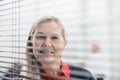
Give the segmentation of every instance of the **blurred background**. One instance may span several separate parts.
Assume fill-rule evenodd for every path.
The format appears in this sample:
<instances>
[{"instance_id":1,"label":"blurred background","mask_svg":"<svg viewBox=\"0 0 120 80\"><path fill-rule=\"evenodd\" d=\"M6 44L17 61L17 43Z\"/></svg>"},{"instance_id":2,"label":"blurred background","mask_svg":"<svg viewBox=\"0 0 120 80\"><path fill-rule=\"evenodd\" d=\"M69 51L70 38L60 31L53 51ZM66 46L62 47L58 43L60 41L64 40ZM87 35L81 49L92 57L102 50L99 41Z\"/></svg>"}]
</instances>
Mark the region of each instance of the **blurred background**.
<instances>
[{"instance_id":1,"label":"blurred background","mask_svg":"<svg viewBox=\"0 0 120 80\"><path fill-rule=\"evenodd\" d=\"M33 23L38 19L44 16L53 16L57 17L61 20L65 27L68 43L63 55L62 60L66 62L67 63L78 66L81 66L91 71L94 75L96 77L102 76L105 80L120 80L120 63L119 65L120 59L120 7L120 0L0 0L0 79L13 64L17 62L24 64L25 51L27 38L30 29ZM101 80L103 79L98 79Z\"/></svg>"}]
</instances>

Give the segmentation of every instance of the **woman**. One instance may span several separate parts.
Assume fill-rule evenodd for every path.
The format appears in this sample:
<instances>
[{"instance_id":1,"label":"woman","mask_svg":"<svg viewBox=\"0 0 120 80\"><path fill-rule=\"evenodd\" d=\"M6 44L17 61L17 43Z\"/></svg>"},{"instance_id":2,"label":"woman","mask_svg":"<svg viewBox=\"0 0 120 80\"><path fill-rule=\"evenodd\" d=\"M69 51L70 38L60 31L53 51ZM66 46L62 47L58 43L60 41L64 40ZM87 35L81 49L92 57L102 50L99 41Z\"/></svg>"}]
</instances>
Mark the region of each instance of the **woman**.
<instances>
[{"instance_id":1,"label":"woman","mask_svg":"<svg viewBox=\"0 0 120 80\"><path fill-rule=\"evenodd\" d=\"M33 25L30 31L28 39L27 48L27 55L26 53L27 63L25 64L30 65L25 68L23 68L29 72L24 73L24 76L30 77L31 79L32 80L36 79L37 80L94 80L90 72L85 69L82 68L69 65L68 65L61 61L61 57L65 47L67 43L65 36L64 26L62 24L57 18L50 16L46 17L44 17L40 19L36 22Z\"/></svg>"}]
</instances>

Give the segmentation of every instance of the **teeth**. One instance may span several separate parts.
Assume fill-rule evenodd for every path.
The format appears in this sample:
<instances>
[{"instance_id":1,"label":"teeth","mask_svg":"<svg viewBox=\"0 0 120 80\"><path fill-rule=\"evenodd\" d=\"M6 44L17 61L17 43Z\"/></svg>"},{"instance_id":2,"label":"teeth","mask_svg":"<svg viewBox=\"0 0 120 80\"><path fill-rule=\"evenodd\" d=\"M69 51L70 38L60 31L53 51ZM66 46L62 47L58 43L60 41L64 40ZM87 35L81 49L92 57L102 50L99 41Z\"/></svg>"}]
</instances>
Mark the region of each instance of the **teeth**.
<instances>
[{"instance_id":1,"label":"teeth","mask_svg":"<svg viewBox=\"0 0 120 80\"><path fill-rule=\"evenodd\" d=\"M40 51L40 53L49 54L53 53L52 54L54 53L50 51Z\"/></svg>"}]
</instances>

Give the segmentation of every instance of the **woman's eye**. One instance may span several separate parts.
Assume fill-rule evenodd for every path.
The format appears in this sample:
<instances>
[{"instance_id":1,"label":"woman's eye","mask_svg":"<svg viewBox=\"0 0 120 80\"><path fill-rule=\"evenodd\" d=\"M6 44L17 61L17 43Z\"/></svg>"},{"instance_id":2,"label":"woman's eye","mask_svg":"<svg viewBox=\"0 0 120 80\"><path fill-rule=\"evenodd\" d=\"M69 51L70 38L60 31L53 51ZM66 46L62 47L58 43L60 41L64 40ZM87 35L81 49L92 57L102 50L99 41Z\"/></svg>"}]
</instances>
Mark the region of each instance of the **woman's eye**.
<instances>
[{"instance_id":1,"label":"woman's eye","mask_svg":"<svg viewBox=\"0 0 120 80\"><path fill-rule=\"evenodd\" d=\"M41 39L45 39L45 36L41 36L39 35L37 36L36 37L36 38Z\"/></svg>"},{"instance_id":2,"label":"woman's eye","mask_svg":"<svg viewBox=\"0 0 120 80\"><path fill-rule=\"evenodd\" d=\"M45 38L45 36L38 36L38 38Z\"/></svg>"},{"instance_id":3,"label":"woman's eye","mask_svg":"<svg viewBox=\"0 0 120 80\"><path fill-rule=\"evenodd\" d=\"M52 37L52 39L57 40L59 38L57 37Z\"/></svg>"}]
</instances>

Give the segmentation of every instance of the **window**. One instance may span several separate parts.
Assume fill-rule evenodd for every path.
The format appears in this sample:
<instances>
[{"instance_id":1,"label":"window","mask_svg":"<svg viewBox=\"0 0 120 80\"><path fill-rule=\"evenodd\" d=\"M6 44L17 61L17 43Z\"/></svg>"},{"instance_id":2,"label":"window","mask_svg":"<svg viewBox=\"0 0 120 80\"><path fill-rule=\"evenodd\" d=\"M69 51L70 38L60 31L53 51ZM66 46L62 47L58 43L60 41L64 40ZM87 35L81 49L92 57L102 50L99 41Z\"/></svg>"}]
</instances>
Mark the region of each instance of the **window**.
<instances>
[{"instance_id":1,"label":"window","mask_svg":"<svg viewBox=\"0 0 120 80\"><path fill-rule=\"evenodd\" d=\"M40 17L47 16L53 16L57 17L61 20L65 27L68 42L63 55L62 60L66 63L78 66L81 66L89 70L93 73L95 77L101 74L105 76L105 80L119 80L120 78L120 74L119 70L120 65L119 63L120 59L119 55L120 49L119 51L120 40L119 36L120 32L120 22L119 24L120 18L120 1L118 0L0 0L0 76L1 80L2 78L9 69L17 62L22 64L20 66L25 66L25 62L26 60L25 58L27 37L28 37L30 29L34 22L40 18ZM91 46L95 44L98 44L99 48L98 52L95 53L97 54L93 54L91 50ZM19 67L19 70L23 68Z\"/></svg>"}]
</instances>

